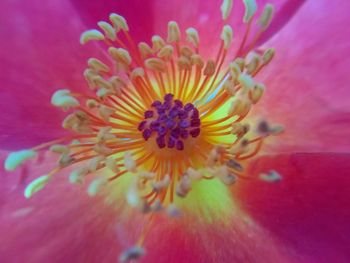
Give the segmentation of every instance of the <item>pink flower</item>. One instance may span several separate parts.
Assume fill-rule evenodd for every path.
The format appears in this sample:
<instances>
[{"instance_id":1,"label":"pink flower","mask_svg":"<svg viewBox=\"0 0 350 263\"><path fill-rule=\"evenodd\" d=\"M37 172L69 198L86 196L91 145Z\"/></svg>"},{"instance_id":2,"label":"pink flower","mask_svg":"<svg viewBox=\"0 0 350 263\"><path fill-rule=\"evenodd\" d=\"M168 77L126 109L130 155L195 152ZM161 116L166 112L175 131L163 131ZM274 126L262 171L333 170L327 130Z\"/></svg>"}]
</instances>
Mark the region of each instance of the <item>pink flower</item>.
<instances>
[{"instance_id":1,"label":"pink flower","mask_svg":"<svg viewBox=\"0 0 350 263\"><path fill-rule=\"evenodd\" d=\"M275 6L275 17L269 28L257 38L259 27L254 23L245 44L241 45L249 23L243 23L244 5L239 1L234 1L232 14L223 23L219 7L222 1L125 1L100 3L96 1L3 1L0 6L0 33L2 41L0 51L2 79L0 140L2 160L9 171L16 167L18 158L6 159L10 151L25 149L56 138L78 139L89 147L85 156L83 145L64 147L55 149L63 153L59 167L54 153L33 151L21 152L23 158L37 155L36 160L27 162L15 172L2 171L0 202L0 223L2 231L0 242L0 262L115 262L122 253L133 247L136 256L145 253L140 262L349 262L350 256L347 246L350 232L349 196L348 191L349 177L349 92L346 85L350 80L348 72L350 44L347 23L350 4L338 0L328 4L318 1L272 1ZM96 26L97 21L106 20L113 11L126 17L134 41L150 43L151 35L158 34L166 39L168 21L177 20L184 41L187 27L198 29L200 42L199 51L210 72L209 58L214 60L219 50L219 61L227 49L227 58L236 54L243 57L253 48L259 59L270 46L276 49L276 56L255 78L251 78L261 68L252 66L236 72L239 61L231 66L232 73L225 84L225 92L204 85L200 93L177 89L170 71L169 80L164 68L171 69L171 60L176 56L145 62L144 70L153 76L152 82L159 90L142 89L150 84L140 85L138 73L125 52L106 48L110 40L79 45L78 40L82 32ZM185 102L193 97L189 118L180 123L181 116L177 114L172 132L179 126L189 133L172 147L170 141L155 140L154 130L137 115L143 105L161 98L157 94L166 94L170 91ZM135 89L121 100L116 99L117 111L110 112L112 98L119 98L120 86L114 86L114 94L105 94L112 80L106 84L98 78L104 67L96 60L90 61L90 68L95 68L93 78L85 71L88 85L82 74L88 58L95 57L110 62L111 55L119 66L119 72L133 73ZM89 174L83 187L67 183L69 179L78 183L88 164L72 168L67 165L89 157L94 151L104 158L96 161L97 168L106 166L113 171L100 173L98 178L107 175L114 180L95 196L98 184L102 182ZM84 115L70 115L76 119L65 127L94 134L92 138L63 130L60 126L66 115L49 104L89 108L86 114L97 114L98 119ZM247 118L251 128L257 128L258 138L247 137L252 152L243 152L246 142L234 149L222 147L231 135L219 125L234 125L235 140L240 143L245 138ZM214 121L227 116L227 110L215 112L221 97L240 91L241 107L231 108L232 116L239 117L228 123ZM166 178L166 173L179 176L176 189L170 185L158 191L154 191ZM183 58L183 73L193 76L193 84L177 71L184 86L195 86L195 74L187 68L187 59ZM142 199L141 186L127 179L138 177L142 187L151 177L153 190ZM172 22L169 29L173 34L169 41L176 54L177 26ZM200 131L191 123L197 107L200 114ZM262 82L268 85L260 102L259 93L252 93ZM279 123L285 127L285 133L266 138L279 130L270 123ZM146 213L150 208L154 211L157 197L166 211ZM196 35L193 30L188 34L193 37L189 52L196 52ZM203 73L200 79L215 78L218 62L213 73ZM82 42L91 38L102 38L100 34L90 31ZM133 59L141 60L130 43L129 53ZM255 19L259 17L266 1L257 1L259 7ZM230 27L225 27L221 43L222 26L226 24L232 25L233 37L231 45ZM121 40L128 45L128 34L120 30ZM239 179L231 186L224 185L233 182L232 169ZM109 150L115 150L114 162L109 161ZM249 11L254 11L253 1L246 1ZM51 97L54 91L68 87L69 91L62 91ZM123 22L118 16L115 23L123 28ZM146 155L139 158L133 147ZM197 175L211 180L194 180ZM119 139L118 144L112 144L114 135ZM163 89L161 76L168 85ZM258 119L267 117L269 124ZM156 173L141 173L146 169ZM156 159L150 166L147 160ZM88 100L88 107L80 106ZM197 147L194 154L189 147ZM111 125L111 130L100 130ZM205 114L212 116L205 121ZM247 167L243 174L241 166ZM147 135L147 129L154 133Z\"/></svg>"}]
</instances>

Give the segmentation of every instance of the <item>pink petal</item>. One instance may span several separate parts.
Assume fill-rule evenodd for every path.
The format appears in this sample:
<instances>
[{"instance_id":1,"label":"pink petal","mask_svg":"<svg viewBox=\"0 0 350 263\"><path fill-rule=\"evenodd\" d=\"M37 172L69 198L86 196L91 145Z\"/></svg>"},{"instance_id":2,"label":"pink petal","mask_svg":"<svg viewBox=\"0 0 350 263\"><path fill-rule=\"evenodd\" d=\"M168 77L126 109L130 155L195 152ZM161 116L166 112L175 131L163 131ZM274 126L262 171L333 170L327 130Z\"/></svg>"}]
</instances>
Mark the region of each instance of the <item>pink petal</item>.
<instances>
[{"instance_id":1,"label":"pink petal","mask_svg":"<svg viewBox=\"0 0 350 263\"><path fill-rule=\"evenodd\" d=\"M276 48L277 52L276 57L262 74L264 81L268 88L266 95L256 112L286 126L286 134L278 137L274 143L279 150L290 151L341 151L348 152L350 148L350 141L348 137L350 130L350 90L347 86L350 82L350 76L348 70L350 66L350 44L349 40L350 28L346 25L350 22L350 18L347 11L350 7L350 3L346 1L332 1L331 3L308 1L278 35L266 44Z\"/></svg>"},{"instance_id":2,"label":"pink petal","mask_svg":"<svg viewBox=\"0 0 350 263\"><path fill-rule=\"evenodd\" d=\"M350 156L346 154L327 154L323 153L307 154L293 154L262 157L251 165L250 173L256 180L242 181L236 195L253 219L269 230L286 245L296 251L297 255L304 255L306 262L316 262L320 263L333 262L342 263L349 262L350 256L348 247L350 232L350 218L349 201L350 195L348 189L350 182L349 174L350 166ZM283 179L277 183L268 183L257 179L260 172L267 172L272 169L280 173Z\"/></svg>"},{"instance_id":3,"label":"pink petal","mask_svg":"<svg viewBox=\"0 0 350 263\"><path fill-rule=\"evenodd\" d=\"M118 240L117 229L118 224L116 211L105 204L103 198L90 198L83 189L69 184L67 177L60 173L42 190L29 200L23 196L24 187L34 178L47 172L50 166L54 164L51 158L46 158L41 162L33 163L21 171L13 173L4 173L1 167L0 202L1 211L0 216L1 235L0 242L0 256L1 262L108 262L115 262L124 244ZM1 152L0 163L4 161L4 152Z\"/></svg>"},{"instance_id":4,"label":"pink petal","mask_svg":"<svg viewBox=\"0 0 350 263\"><path fill-rule=\"evenodd\" d=\"M47 1L32 0L19 1L3 0L0 5L0 22L1 26L0 35L2 41L0 52L1 87L0 92L1 101L0 106L0 117L1 121L0 128L0 147L10 149L27 147L42 141L56 137L62 134L61 124L64 114L50 105L50 98L55 89L68 88L78 90L86 85L82 74L88 55L93 55L93 52L80 46L79 37L84 28L74 10L68 1L63 0Z\"/></svg>"}]
</instances>

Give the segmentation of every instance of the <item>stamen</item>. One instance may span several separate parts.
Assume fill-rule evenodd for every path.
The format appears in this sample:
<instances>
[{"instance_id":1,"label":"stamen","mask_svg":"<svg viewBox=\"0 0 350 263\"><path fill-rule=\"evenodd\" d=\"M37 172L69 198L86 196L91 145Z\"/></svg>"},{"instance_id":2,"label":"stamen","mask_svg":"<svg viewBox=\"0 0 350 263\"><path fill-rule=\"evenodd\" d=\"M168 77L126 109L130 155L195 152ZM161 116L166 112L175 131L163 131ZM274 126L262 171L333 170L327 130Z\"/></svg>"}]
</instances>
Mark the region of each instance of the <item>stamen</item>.
<instances>
[{"instance_id":1,"label":"stamen","mask_svg":"<svg viewBox=\"0 0 350 263\"><path fill-rule=\"evenodd\" d=\"M227 20L230 15L232 9L233 1L234 0L223 0L221 7L222 17L223 20Z\"/></svg>"},{"instance_id":2,"label":"stamen","mask_svg":"<svg viewBox=\"0 0 350 263\"><path fill-rule=\"evenodd\" d=\"M13 171L19 166L25 162L26 160L34 158L38 155L37 154L35 151L31 150L20 150L22 151L18 151L10 153L6 159L5 162L4 166L6 171Z\"/></svg>"},{"instance_id":3,"label":"stamen","mask_svg":"<svg viewBox=\"0 0 350 263\"><path fill-rule=\"evenodd\" d=\"M262 13L260 17L258 22L261 27L261 28L263 31L267 29L270 24L274 14L274 6L271 4L266 4Z\"/></svg>"},{"instance_id":4,"label":"stamen","mask_svg":"<svg viewBox=\"0 0 350 263\"><path fill-rule=\"evenodd\" d=\"M254 15L257 9L257 5L255 0L243 0L243 2L245 6L245 12L243 20L245 24L246 23L250 22Z\"/></svg>"},{"instance_id":5,"label":"stamen","mask_svg":"<svg viewBox=\"0 0 350 263\"><path fill-rule=\"evenodd\" d=\"M29 199L30 198L37 192L44 188L51 178L52 177L48 175L44 175L37 178L28 185L25 190L24 195L25 197Z\"/></svg>"},{"instance_id":6,"label":"stamen","mask_svg":"<svg viewBox=\"0 0 350 263\"><path fill-rule=\"evenodd\" d=\"M82 33L81 37L80 38L80 42L81 44L85 44L90 41L97 40L104 40L105 38L103 34L100 31L96 30L92 29L94 30L88 30Z\"/></svg>"}]
</instances>

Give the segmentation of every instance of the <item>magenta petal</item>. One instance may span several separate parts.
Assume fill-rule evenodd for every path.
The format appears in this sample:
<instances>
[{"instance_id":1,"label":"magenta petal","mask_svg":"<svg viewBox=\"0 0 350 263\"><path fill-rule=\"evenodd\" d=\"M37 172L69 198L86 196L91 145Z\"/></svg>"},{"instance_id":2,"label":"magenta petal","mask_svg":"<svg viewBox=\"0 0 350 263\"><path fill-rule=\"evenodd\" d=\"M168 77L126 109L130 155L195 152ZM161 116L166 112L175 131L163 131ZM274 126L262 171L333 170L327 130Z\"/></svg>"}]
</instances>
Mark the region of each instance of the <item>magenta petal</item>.
<instances>
[{"instance_id":1,"label":"magenta petal","mask_svg":"<svg viewBox=\"0 0 350 263\"><path fill-rule=\"evenodd\" d=\"M263 73L264 81L268 88L265 97L258 106L256 112L284 125L286 129L285 135L277 137L275 145L281 150L294 151L341 151L348 152L350 148L350 141L348 137L350 130L350 91L349 87L350 79L349 69L350 65L350 44L349 40L350 28L346 25L350 22L350 18L347 11L350 7L350 3L346 1L321 2L317 1L308 1L299 11L297 15L286 25L282 31L266 44L276 48L276 57Z\"/></svg>"},{"instance_id":2,"label":"magenta petal","mask_svg":"<svg viewBox=\"0 0 350 263\"><path fill-rule=\"evenodd\" d=\"M349 172L350 168L350 156L346 154L328 154L316 153L314 154L296 154L262 157L251 165L250 175L257 179L260 172L267 172L272 169L278 171L282 176L282 181L277 183L270 183L262 181L242 181L237 195L243 206L254 219L277 236L280 240L308 260L305 261L323 263L330 262L345 263L350 261L350 253L348 248L350 232L350 213L349 206L350 194L348 189L350 184Z\"/></svg>"},{"instance_id":3,"label":"magenta petal","mask_svg":"<svg viewBox=\"0 0 350 263\"><path fill-rule=\"evenodd\" d=\"M3 0L0 5L0 22L1 26L0 35L1 39L0 58L1 85L0 92L1 101L0 106L0 147L10 149L27 147L62 134L61 124L64 114L50 105L50 98L55 89L68 88L75 90L82 88L85 84L82 74L88 54L93 55L87 48L80 48L79 37L84 28L69 2L63 0L45 1L33 0L17 1Z\"/></svg>"}]
</instances>

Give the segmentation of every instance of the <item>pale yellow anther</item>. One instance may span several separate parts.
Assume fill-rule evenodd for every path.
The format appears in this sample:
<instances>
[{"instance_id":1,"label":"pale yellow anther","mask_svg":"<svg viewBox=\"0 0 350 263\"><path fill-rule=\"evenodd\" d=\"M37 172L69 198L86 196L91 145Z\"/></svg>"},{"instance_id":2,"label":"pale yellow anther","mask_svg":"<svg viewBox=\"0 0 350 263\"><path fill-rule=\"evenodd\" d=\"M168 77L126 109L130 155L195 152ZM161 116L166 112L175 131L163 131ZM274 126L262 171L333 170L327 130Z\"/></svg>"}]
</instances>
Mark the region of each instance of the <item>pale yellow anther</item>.
<instances>
[{"instance_id":1,"label":"pale yellow anther","mask_svg":"<svg viewBox=\"0 0 350 263\"><path fill-rule=\"evenodd\" d=\"M274 48L271 48L267 49L264 53L262 57L263 65L267 65L273 58L275 54L275 50Z\"/></svg>"},{"instance_id":2,"label":"pale yellow anther","mask_svg":"<svg viewBox=\"0 0 350 263\"><path fill-rule=\"evenodd\" d=\"M80 44L85 44L90 41L95 40L104 40L105 38L105 36L99 31L94 29L92 30L88 30L82 33L80 39Z\"/></svg>"},{"instance_id":3,"label":"pale yellow anther","mask_svg":"<svg viewBox=\"0 0 350 263\"><path fill-rule=\"evenodd\" d=\"M237 78L239 79L237 79L239 83L243 88L247 90L247 91L251 89L255 86L255 82L253 78L250 75L243 73Z\"/></svg>"},{"instance_id":4,"label":"pale yellow anther","mask_svg":"<svg viewBox=\"0 0 350 263\"><path fill-rule=\"evenodd\" d=\"M242 72L239 64L235 62L233 62L229 64L229 70L230 76L232 80L232 81L236 81L237 79L241 74L241 72Z\"/></svg>"},{"instance_id":5,"label":"pale yellow anther","mask_svg":"<svg viewBox=\"0 0 350 263\"><path fill-rule=\"evenodd\" d=\"M188 28L186 31L187 37L188 38L186 38L188 42L192 43L194 47L198 48L199 44L199 35L196 29L194 28Z\"/></svg>"},{"instance_id":6,"label":"pale yellow anther","mask_svg":"<svg viewBox=\"0 0 350 263\"><path fill-rule=\"evenodd\" d=\"M157 173L145 171L142 171L138 173L138 176L143 179L151 180L155 178L156 174Z\"/></svg>"},{"instance_id":7,"label":"pale yellow anther","mask_svg":"<svg viewBox=\"0 0 350 263\"><path fill-rule=\"evenodd\" d=\"M94 78L98 75L96 71L90 68L89 68L85 70L83 74L85 78L88 83L90 88L93 90L97 87L94 81Z\"/></svg>"},{"instance_id":8,"label":"pale yellow anther","mask_svg":"<svg viewBox=\"0 0 350 263\"><path fill-rule=\"evenodd\" d=\"M191 57L191 62L194 66L195 65L200 68L200 69L204 67L204 62L202 58L199 54L193 54Z\"/></svg>"},{"instance_id":9,"label":"pale yellow anther","mask_svg":"<svg viewBox=\"0 0 350 263\"><path fill-rule=\"evenodd\" d=\"M134 81L138 78L140 78L144 77L145 73L143 68L137 67L139 68L136 68L132 71L131 76L131 80Z\"/></svg>"},{"instance_id":10,"label":"pale yellow anther","mask_svg":"<svg viewBox=\"0 0 350 263\"><path fill-rule=\"evenodd\" d=\"M89 171L87 167L81 167L72 171L69 176L69 182L73 184L82 184L84 180L84 178L88 173Z\"/></svg>"},{"instance_id":11,"label":"pale yellow anther","mask_svg":"<svg viewBox=\"0 0 350 263\"><path fill-rule=\"evenodd\" d=\"M249 124L243 124L239 122L235 123L233 123L231 127L231 133L238 137L236 138L241 138L248 132L250 128Z\"/></svg>"},{"instance_id":12,"label":"pale yellow anther","mask_svg":"<svg viewBox=\"0 0 350 263\"><path fill-rule=\"evenodd\" d=\"M97 138L96 136L98 142L101 142L114 139L117 137L115 135L111 133L111 127L107 126L108 127L104 127L100 128L100 129L97 134Z\"/></svg>"},{"instance_id":13,"label":"pale yellow anther","mask_svg":"<svg viewBox=\"0 0 350 263\"><path fill-rule=\"evenodd\" d=\"M161 48L157 54L158 57L163 59L166 60L170 60L173 54L174 49L173 46L169 45L165 45L165 46Z\"/></svg>"},{"instance_id":14,"label":"pale yellow anther","mask_svg":"<svg viewBox=\"0 0 350 263\"><path fill-rule=\"evenodd\" d=\"M68 146L66 145L56 144L54 145L53 145L48 149L52 152L60 154L68 154L70 150Z\"/></svg>"},{"instance_id":15,"label":"pale yellow anther","mask_svg":"<svg viewBox=\"0 0 350 263\"><path fill-rule=\"evenodd\" d=\"M109 81L104 79L103 77L99 76L95 76L93 79L94 83L95 81L96 86L100 88L104 88L108 90L113 90L113 86Z\"/></svg>"},{"instance_id":16,"label":"pale yellow anther","mask_svg":"<svg viewBox=\"0 0 350 263\"><path fill-rule=\"evenodd\" d=\"M100 88L96 93L97 96L101 99L105 99L106 97L114 94L114 91L110 89L102 88Z\"/></svg>"},{"instance_id":17,"label":"pale yellow anther","mask_svg":"<svg viewBox=\"0 0 350 263\"><path fill-rule=\"evenodd\" d=\"M277 171L273 170L272 170L267 173L262 173L259 175L259 179L266 182L273 183L278 182L282 180L282 177Z\"/></svg>"},{"instance_id":18,"label":"pale yellow anther","mask_svg":"<svg viewBox=\"0 0 350 263\"><path fill-rule=\"evenodd\" d=\"M146 43L144 42L140 42L138 45L139 51L141 55L141 56L143 59L147 58L153 54L154 52L150 46Z\"/></svg>"},{"instance_id":19,"label":"pale yellow anther","mask_svg":"<svg viewBox=\"0 0 350 263\"><path fill-rule=\"evenodd\" d=\"M110 14L109 18L116 30L119 31L119 29L123 30L124 31L129 31L129 28L126 19L124 17L114 13L113 13L111 14Z\"/></svg>"},{"instance_id":20,"label":"pale yellow anther","mask_svg":"<svg viewBox=\"0 0 350 263\"><path fill-rule=\"evenodd\" d=\"M76 107L79 106L79 101L71 95L69 90L67 89L63 89L65 90L59 90L54 93L51 98L51 104L55 105L53 106L64 108L62 109L66 110L72 107Z\"/></svg>"},{"instance_id":21,"label":"pale yellow anther","mask_svg":"<svg viewBox=\"0 0 350 263\"><path fill-rule=\"evenodd\" d=\"M261 98L263 94L265 89L265 85L261 83L257 83L253 88L249 90L249 97L253 104L256 104Z\"/></svg>"},{"instance_id":22,"label":"pale yellow anther","mask_svg":"<svg viewBox=\"0 0 350 263\"><path fill-rule=\"evenodd\" d=\"M29 199L30 198L36 193L44 188L51 178L52 177L48 175L44 175L39 177L34 180L26 187L24 192L24 196Z\"/></svg>"},{"instance_id":23,"label":"pale yellow anther","mask_svg":"<svg viewBox=\"0 0 350 263\"><path fill-rule=\"evenodd\" d=\"M189 167L186 172L190 178L190 179L194 180L198 180L202 178L203 176L201 172L192 168L193 167Z\"/></svg>"},{"instance_id":24,"label":"pale yellow anther","mask_svg":"<svg viewBox=\"0 0 350 263\"><path fill-rule=\"evenodd\" d=\"M110 156L106 158L105 163L106 167L110 169L113 173L119 173L120 171L120 170L115 159L111 156Z\"/></svg>"},{"instance_id":25,"label":"pale yellow anther","mask_svg":"<svg viewBox=\"0 0 350 263\"><path fill-rule=\"evenodd\" d=\"M177 61L177 63L179 70L190 70L192 65L191 62L191 61L188 57L182 56L180 56Z\"/></svg>"},{"instance_id":26,"label":"pale yellow anther","mask_svg":"<svg viewBox=\"0 0 350 263\"><path fill-rule=\"evenodd\" d=\"M223 89L231 96L235 96L236 94L235 84L234 83L232 79L228 78L224 81L223 85Z\"/></svg>"},{"instance_id":27,"label":"pale yellow anther","mask_svg":"<svg viewBox=\"0 0 350 263\"><path fill-rule=\"evenodd\" d=\"M236 176L228 171L227 166L221 166L216 169L216 173L217 173L219 178L223 183L227 185L231 185L237 182L237 176Z\"/></svg>"},{"instance_id":28,"label":"pale yellow anther","mask_svg":"<svg viewBox=\"0 0 350 263\"><path fill-rule=\"evenodd\" d=\"M74 158L67 154L62 154L59 160L58 161L59 166L62 168L66 167L72 164L75 160Z\"/></svg>"},{"instance_id":29,"label":"pale yellow anther","mask_svg":"<svg viewBox=\"0 0 350 263\"><path fill-rule=\"evenodd\" d=\"M222 30L221 37L221 38L224 42L224 48L227 49L229 48L232 42L233 34L233 32L231 26L227 25L225 25Z\"/></svg>"},{"instance_id":30,"label":"pale yellow anther","mask_svg":"<svg viewBox=\"0 0 350 263\"><path fill-rule=\"evenodd\" d=\"M216 65L215 67L215 62L212 60L208 60L203 72L204 75L207 76L211 76L215 73Z\"/></svg>"},{"instance_id":31,"label":"pale yellow anther","mask_svg":"<svg viewBox=\"0 0 350 263\"><path fill-rule=\"evenodd\" d=\"M135 161L132 156L130 152L126 152L124 155L124 165L126 170L130 172L135 173L137 172L137 166Z\"/></svg>"},{"instance_id":32,"label":"pale yellow anther","mask_svg":"<svg viewBox=\"0 0 350 263\"><path fill-rule=\"evenodd\" d=\"M119 261L120 263L138 261L146 252L144 248L138 246L134 246L134 247L129 248L122 253L119 257Z\"/></svg>"},{"instance_id":33,"label":"pale yellow anther","mask_svg":"<svg viewBox=\"0 0 350 263\"><path fill-rule=\"evenodd\" d=\"M194 51L189 46L183 45L185 46L181 46L180 51L180 53L181 55L186 57L190 59L191 57L194 53Z\"/></svg>"},{"instance_id":34,"label":"pale yellow anther","mask_svg":"<svg viewBox=\"0 0 350 263\"><path fill-rule=\"evenodd\" d=\"M113 149L109 148L108 146L103 143L97 143L93 148L94 151L99 154L102 155L106 156L111 154L113 153Z\"/></svg>"},{"instance_id":35,"label":"pale yellow anther","mask_svg":"<svg viewBox=\"0 0 350 263\"><path fill-rule=\"evenodd\" d=\"M110 117L115 111L115 109L108 107L104 105L101 105L99 108L99 114L103 120L104 120L108 122Z\"/></svg>"},{"instance_id":36,"label":"pale yellow anther","mask_svg":"<svg viewBox=\"0 0 350 263\"><path fill-rule=\"evenodd\" d=\"M110 47L108 50L109 53L114 60L122 64L123 65L128 66L130 65L132 60L130 55L128 51L122 48L118 48Z\"/></svg>"},{"instance_id":37,"label":"pale yellow anther","mask_svg":"<svg viewBox=\"0 0 350 263\"><path fill-rule=\"evenodd\" d=\"M245 7L245 13L243 19L244 22L246 23L250 22L254 15L257 9L257 5L255 0L243 0Z\"/></svg>"},{"instance_id":38,"label":"pale yellow anther","mask_svg":"<svg viewBox=\"0 0 350 263\"><path fill-rule=\"evenodd\" d=\"M88 99L86 102L86 106L90 109L96 108L98 105L99 104L96 100L92 99Z\"/></svg>"},{"instance_id":39,"label":"pale yellow anther","mask_svg":"<svg viewBox=\"0 0 350 263\"><path fill-rule=\"evenodd\" d=\"M228 18L230 15L232 8L233 4L233 0L223 0L222 4L220 8L221 8L222 15L222 19L224 20L228 19Z\"/></svg>"},{"instance_id":40,"label":"pale yellow anther","mask_svg":"<svg viewBox=\"0 0 350 263\"><path fill-rule=\"evenodd\" d=\"M102 187L106 185L107 184L107 180L103 178L98 178L94 180L88 185L87 192L90 197L94 197L95 196L101 191Z\"/></svg>"},{"instance_id":41,"label":"pale yellow anther","mask_svg":"<svg viewBox=\"0 0 350 263\"><path fill-rule=\"evenodd\" d=\"M180 40L181 35L180 30L177 23L174 21L170 21L168 24L168 34L167 41L171 43L174 42L179 42Z\"/></svg>"},{"instance_id":42,"label":"pale yellow anther","mask_svg":"<svg viewBox=\"0 0 350 263\"><path fill-rule=\"evenodd\" d=\"M162 37L158 36L160 35L155 35L153 36L152 37L152 41L153 45L152 49L157 52L158 51L164 46L165 46L165 42Z\"/></svg>"},{"instance_id":43,"label":"pale yellow anther","mask_svg":"<svg viewBox=\"0 0 350 263\"><path fill-rule=\"evenodd\" d=\"M207 157L206 164L206 166L211 167L212 167L218 162L219 158L220 157L218 152L216 148L215 148L211 150Z\"/></svg>"},{"instance_id":44,"label":"pale yellow anther","mask_svg":"<svg viewBox=\"0 0 350 263\"><path fill-rule=\"evenodd\" d=\"M167 173L167 175L165 175L163 179L159 181L154 182L153 181L151 185L154 191L158 192L165 189L169 186L170 182L170 177Z\"/></svg>"},{"instance_id":45,"label":"pale yellow anther","mask_svg":"<svg viewBox=\"0 0 350 263\"><path fill-rule=\"evenodd\" d=\"M274 14L274 6L271 4L266 4L262 13L258 21L258 23L261 27L262 30L266 30L270 24Z\"/></svg>"},{"instance_id":46,"label":"pale yellow anther","mask_svg":"<svg viewBox=\"0 0 350 263\"><path fill-rule=\"evenodd\" d=\"M93 173L94 172L98 169L100 164L101 164L102 160L103 162L105 158L102 156L97 156L93 158L89 161L88 167L87 165L89 171Z\"/></svg>"},{"instance_id":47,"label":"pale yellow anther","mask_svg":"<svg viewBox=\"0 0 350 263\"><path fill-rule=\"evenodd\" d=\"M247 72L249 74L251 74L257 70L260 65L260 61L261 59L259 55L255 53L254 54L253 53L249 62L246 66Z\"/></svg>"},{"instance_id":48,"label":"pale yellow anther","mask_svg":"<svg viewBox=\"0 0 350 263\"><path fill-rule=\"evenodd\" d=\"M228 114L234 116L232 115L237 115L241 117L243 117L247 115L250 110L251 106L250 102L246 100L239 98L238 98L233 101L232 101Z\"/></svg>"},{"instance_id":49,"label":"pale yellow anther","mask_svg":"<svg viewBox=\"0 0 350 263\"><path fill-rule=\"evenodd\" d=\"M98 72L109 72L110 70L110 68L105 64L98 59L94 58L90 58L88 61L88 64L90 68ZM85 73L88 75L92 73L90 72Z\"/></svg>"},{"instance_id":50,"label":"pale yellow anther","mask_svg":"<svg viewBox=\"0 0 350 263\"><path fill-rule=\"evenodd\" d=\"M267 122L268 121L262 120L257 124L256 132L262 137L265 137L271 135L277 135L284 131L284 127L281 125L272 125Z\"/></svg>"},{"instance_id":51,"label":"pale yellow anther","mask_svg":"<svg viewBox=\"0 0 350 263\"><path fill-rule=\"evenodd\" d=\"M235 59L234 62L235 63L239 66L241 73L244 69L245 65L245 60L243 58L239 57Z\"/></svg>"},{"instance_id":52,"label":"pale yellow anther","mask_svg":"<svg viewBox=\"0 0 350 263\"><path fill-rule=\"evenodd\" d=\"M190 190L191 190L191 186L192 184L190 179L189 176L185 175L184 174L181 179L177 186L176 187L176 192L177 196L182 197L186 197Z\"/></svg>"},{"instance_id":53,"label":"pale yellow anther","mask_svg":"<svg viewBox=\"0 0 350 263\"><path fill-rule=\"evenodd\" d=\"M161 72L165 72L166 68L166 64L165 63L162 59L156 58L150 58L145 60L145 65L148 69Z\"/></svg>"},{"instance_id":54,"label":"pale yellow anther","mask_svg":"<svg viewBox=\"0 0 350 263\"><path fill-rule=\"evenodd\" d=\"M106 37L111 40L114 41L117 39L116 35L116 31L114 27L113 27L108 23L104 21L100 21L99 23L98 21L98 26L102 29Z\"/></svg>"},{"instance_id":55,"label":"pale yellow anther","mask_svg":"<svg viewBox=\"0 0 350 263\"><path fill-rule=\"evenodd\" d=\"M22 150L14 152L13 152L8 155L5 161L4 166L5 170L8 171L12 171L14 170L24 162L29 159L35 158L37 155L38 154L34 151L32 150Z\"/></svg>"},{"instance_id":56,"label":"pale yellow anther","mask_svg":"<svg viewBox=\"0 0 350 263\"><path fill-rule=\"evenodd\" d=\"M109 80L110 83L112 84L115 95L120 96L122 95L123 88L124 88L126 84L125 83L120 77L116 76L112 76Z\"/></svg>"}]
</instances>

